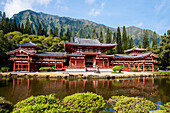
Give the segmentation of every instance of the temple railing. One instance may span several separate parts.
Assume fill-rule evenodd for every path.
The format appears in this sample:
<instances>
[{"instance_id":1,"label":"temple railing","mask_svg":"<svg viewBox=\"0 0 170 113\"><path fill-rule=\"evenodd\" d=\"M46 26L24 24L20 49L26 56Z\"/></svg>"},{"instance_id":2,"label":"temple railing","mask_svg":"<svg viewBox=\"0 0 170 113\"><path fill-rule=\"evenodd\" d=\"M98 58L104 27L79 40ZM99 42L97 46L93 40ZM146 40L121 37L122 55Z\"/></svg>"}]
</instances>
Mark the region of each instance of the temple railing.
<instances>
[{"instance_id":1,"label":"temple railing","mask_svg":"<svg viewBox=\"0 0 170 113\"><path fill-rule=\"evenodd\" d=\"M39 62L44 61L56 61L65 62L65 59L61 60L63 59L58 60L60 59L39 59L35 61L41 61Z\"/></svg>"},{"instance_id":2,"label":"temple railing","mask_svg":"<svg viewBox=\"0 0 170 113\"><path fill-rule=\"evenodd\" d=\"M131 61L126 61L114 60L116 61L111 61L111 63L116 63L114 62L119 63L147 63L145 62L149 63L147 62L152 63L157 63L159 61L155 60L143 60Z\"/></svg>"},{"instance_id":3,"label":"temple railing","mask_svg":"<svg viewBox=\"0 0 170 113\"><path fill-rule=\"evenodd\" d=\"M31 61L35 59L30 58L29 59L27 58L22 58L14 57L10 57L9 60L14 60L12 61L17 60L24 60L29 61L27 60Z\"/></svg>"}]
</instances>

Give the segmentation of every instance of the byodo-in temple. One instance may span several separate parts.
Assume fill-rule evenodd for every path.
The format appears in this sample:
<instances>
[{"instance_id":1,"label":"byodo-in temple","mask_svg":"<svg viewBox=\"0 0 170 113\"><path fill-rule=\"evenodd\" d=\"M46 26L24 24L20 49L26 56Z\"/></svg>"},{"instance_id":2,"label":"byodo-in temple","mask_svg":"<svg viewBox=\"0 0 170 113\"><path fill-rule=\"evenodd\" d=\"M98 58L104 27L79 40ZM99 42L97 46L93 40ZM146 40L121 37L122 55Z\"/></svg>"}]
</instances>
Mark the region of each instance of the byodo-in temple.
<instances>
[{"instance_id":1,"label":"byodo-in temple","mask_svg":"<svg viewBox=\"0 0 170 113\"><path fill-rule=\"evenodd\" d=\"M74 38L74 42L64 42L64 48L65 52L38 52L38 49L43 49L37 45L39 44L35 44L31 42L27 43L23 43L16 45L20 48L7 52L7 55L11 55L10 60L13 61L13 70L14 72L19 71L38 71L42 67L53 67L57 71L61 70L68 71L84 71L82 72L91 71L111 71L114 65L115 66L121 66L123 67L123 71L128 71L133 68L137 68L138 71L154 71L154 67L157 62L158 56L154 55L151 51L146 53L147 49L137 48L133 48L128 50L124 50L125 54L120 54L106 55L104 52L113 48L118 44L106 44L100 43L98 39L90 39Z\"/></svg>"}]
</instances>

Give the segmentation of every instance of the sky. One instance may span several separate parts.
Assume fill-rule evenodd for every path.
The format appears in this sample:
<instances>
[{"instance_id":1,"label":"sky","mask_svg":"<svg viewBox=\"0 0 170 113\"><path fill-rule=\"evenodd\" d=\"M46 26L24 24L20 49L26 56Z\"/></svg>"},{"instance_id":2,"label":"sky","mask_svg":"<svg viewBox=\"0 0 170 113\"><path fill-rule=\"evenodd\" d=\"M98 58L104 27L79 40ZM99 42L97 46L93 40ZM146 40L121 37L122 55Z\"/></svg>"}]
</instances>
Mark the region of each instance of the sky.
<instances>
[{"instance_id":1,"label":"sky","mask_svg":"<svg viewBox=\"0 0 170 113\"><path fill-rule=\"evenodd\" d=\"M7 17L12 17L14 13L15 14L21 11L28 9L38 12L41 12L49 14L56 15L63 17L69 17L79 19L85 19L114 28L121 27L125 25L127 27L131 26L135 26L144 29L149 29L153 31L154 31L160 35L162 35L168 31L166 30L170 30L170 0L0 0L0 11L1 11L6 13Z\"/></svg>"}]
</instances>

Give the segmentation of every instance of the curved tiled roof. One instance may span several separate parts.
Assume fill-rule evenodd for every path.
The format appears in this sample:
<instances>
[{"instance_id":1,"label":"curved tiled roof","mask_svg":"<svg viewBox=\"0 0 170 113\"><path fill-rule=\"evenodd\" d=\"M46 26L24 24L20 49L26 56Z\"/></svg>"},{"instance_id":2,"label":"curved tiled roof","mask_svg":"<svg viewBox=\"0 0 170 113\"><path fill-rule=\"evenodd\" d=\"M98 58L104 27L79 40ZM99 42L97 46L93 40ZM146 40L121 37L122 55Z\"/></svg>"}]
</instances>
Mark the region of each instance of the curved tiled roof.
<instances>
[{"instance_id":1,"label":"curved tiled roof","mask_svg":"<svg viewBox=\"0 0 170 113\"><path fill-rule=\"evenodd\" d=\"M132 59L145 57L151 54L152 54L158 58L160 58L151 52L148 53L142 54L140 54L136 56L127 55L121 54L116 54L115 53L114 58L125 58Z\"/></svg>"},{"instance_id":2,"label":"curved tiled roof","mask_svg":"<svg viewBox=\"0 0 170 113\"><path fill-rule=\"evenodd\" d=\"M147 51L147 49L139 48L135 48L137 47L133 48L123 51L125 52L123 53L127 53L133 51L141 51L142 52Z\"/></svg>"},{"instance_id":3,"label":"curved tiled roof","mask_svg":"<svg viewBox=\"0 0 170 113\"><path fill-rule=\"evenodd\" d=\"M18 48L14 50L12 50L6 53L8 54L15 51L20 50L20 49L29 53L34 54L34 53L25 49L20 47L21 48Z\"/></svg>"},{"instance_id":4,"label":"curved tiled roof","mask_svg":"<svg viewBox=\"0 0 170 113\"><path fill-rule=\"evenodd\" d=\"M38 46L38 44L35 44L30 41L29 43L21 43L17 45L20 46L30 46L31 47Z\"/></svg>"},{"instance_id":5,"label":"curved tiled roof","mask_svg":"<svg viewBox=\"0 0 170 113\"><path fill-rule=\"evenodd\" d=\"M38 56L66 56L66 53L64 52L39 52L35 54Z\"/></svg>"},{"instance_id":6,"label":"curved tiled roof","mask_svg":"<svg viewBox=\"0 0 170 113\"><path fill-rule=\"evenodd\" d=\"M78 38L74 38L74 42L66 42L67 44L78 45L82 45L95 46L115 46L118 44L107 44L99 43L101 42L97 39L88 39Z\"/></svg>"}]
</instances>

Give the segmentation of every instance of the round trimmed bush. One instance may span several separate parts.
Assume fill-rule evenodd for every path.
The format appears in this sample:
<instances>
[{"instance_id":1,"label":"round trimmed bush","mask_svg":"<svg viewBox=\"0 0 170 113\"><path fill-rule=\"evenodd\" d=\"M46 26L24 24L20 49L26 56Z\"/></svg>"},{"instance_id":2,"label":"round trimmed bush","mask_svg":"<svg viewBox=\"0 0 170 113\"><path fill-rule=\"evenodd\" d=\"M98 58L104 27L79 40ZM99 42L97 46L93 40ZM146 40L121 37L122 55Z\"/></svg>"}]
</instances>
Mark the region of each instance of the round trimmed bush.
<instances>
[{"instance_id":1,"label":"round trimmed bush","mask_svg":"<svg viewBox=\"0 0 170 113\"><path fill-rule=\"evenodd\" d=\"M50 94L52 95L45 95L47 96L41 95L36 97L32 96L26 99L19 102L14 106L13 113L22 113L26 112L31 113L29 112L34 113L44 113L42 112L49 113L54 113L63 112L67 112L69 111L65 109L63 105L62 105L60 100L53 95L55 94Z\"/></svg>"},{"instance_id":2,"label":"round trimmed bush","mask_svg":"<svg viewBox=\"0 0 170 113\"><path fill-rule=\"evenodd\" d=\"M106 104L104 100L103 101L103 97L94 93L93 93L87 92L89 93L77 93L70 96L68 96L63 99L63 103L67 108L67 110L68 108L70 112L93 112L95 113L100 111L104 109Z\"/></svg>"},{"instance_id":3,"label":"round trimmed bush","mask_svg":"<svg viewBox=\"0 0 170 113\"><path fill-rule=\"evenodd\" d=\"M115 110L123 113L128 112L137 113L146 112L146 113L150 111L148 110L155 109L156 109L156 107L154 103L149 100L146 100L146 98L131 97L121 96L112 96L110 100L109 98L109 102L113 107L114 105L114 108Z\"/></svg>"},{"instance_id":4,"label":"round trimmed bush","mask_svg":"<svg viewBox=\"0 0 170 113\"><path fill-rule=\"evenodd\" d=\"M121 72L122 68L122 66L114 66L112 69L114 72L119 71L119 74Z\"/></svg>"}]
</instances>

